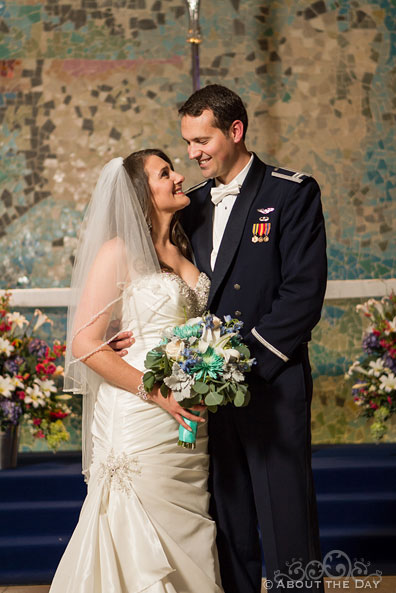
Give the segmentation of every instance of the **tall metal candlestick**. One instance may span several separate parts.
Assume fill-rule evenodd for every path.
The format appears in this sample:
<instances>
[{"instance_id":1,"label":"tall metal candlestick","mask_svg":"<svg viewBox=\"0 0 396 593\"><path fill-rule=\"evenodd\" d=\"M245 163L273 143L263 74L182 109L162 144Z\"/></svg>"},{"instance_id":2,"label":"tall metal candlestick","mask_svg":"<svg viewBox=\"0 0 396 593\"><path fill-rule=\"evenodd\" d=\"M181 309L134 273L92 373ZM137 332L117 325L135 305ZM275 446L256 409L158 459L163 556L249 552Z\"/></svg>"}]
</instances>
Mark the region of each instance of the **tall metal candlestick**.
<instances>
[{"instance_id":1,"label":"tall metal candlestick","mask_svg":"<svg viewBox=\"0 0 396 593\"><path fill-rule=\"evenodd\" d=\"M187 38L187 42L191 44L192 72L193 91L200 89L199 45L202 40L199 22L199 8L200 0L186 0L189 13L189 26Z\"/></svg>"}]
</instances>

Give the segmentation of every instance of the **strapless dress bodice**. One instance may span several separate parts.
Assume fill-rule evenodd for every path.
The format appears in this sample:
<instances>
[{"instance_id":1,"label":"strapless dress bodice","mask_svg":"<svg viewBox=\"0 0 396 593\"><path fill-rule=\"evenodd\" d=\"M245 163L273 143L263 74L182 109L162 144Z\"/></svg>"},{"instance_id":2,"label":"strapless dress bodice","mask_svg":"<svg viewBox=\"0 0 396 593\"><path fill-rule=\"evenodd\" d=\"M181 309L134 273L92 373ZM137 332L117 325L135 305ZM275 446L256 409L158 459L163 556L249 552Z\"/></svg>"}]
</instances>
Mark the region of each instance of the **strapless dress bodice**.
<instances>
[{"instance_id":1,"label":"strapless dress bodice","mask_svg":"<svg viewBox=\"0 0 396 593\"><path fill-rule=\"evenodd\" d=\"M129 364L143 371L145 357L148 351L158 345L166 328L182 324L189 318L201 315L205 310L210 288L210 280L204 273L200 273L196 286L192 288L181 278L177 274L164 272L163 273L147 276L134 283L129 284L124 290L122 308L122 329L132 331L135 342L129 349L125 359Z\"/></svg>"}]
</instances>

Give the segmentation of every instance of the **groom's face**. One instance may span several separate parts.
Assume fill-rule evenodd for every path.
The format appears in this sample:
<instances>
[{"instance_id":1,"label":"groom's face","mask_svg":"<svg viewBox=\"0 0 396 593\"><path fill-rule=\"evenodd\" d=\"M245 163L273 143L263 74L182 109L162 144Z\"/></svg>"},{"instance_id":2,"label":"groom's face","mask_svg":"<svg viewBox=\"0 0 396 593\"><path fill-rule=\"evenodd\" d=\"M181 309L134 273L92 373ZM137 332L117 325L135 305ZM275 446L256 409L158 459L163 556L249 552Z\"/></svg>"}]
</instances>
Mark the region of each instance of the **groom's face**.
<instances>
[{"instance_id":1,"label":"groom's face","mask_svg":"<svg viewBox=\"0 0 396 593\"><path fill-rule=\"evenodd\" d=\"M213 112L210 110L206 110L199 116L195 117L187 115L183 116L181 122L181 133L188 146L188 154L190 159L196 160L204 177L207 178L218 178L222 183L226 179L234 164L237 157L235 142L232 133L226 135L215 125Z\"/></svg>"}]
</instances>

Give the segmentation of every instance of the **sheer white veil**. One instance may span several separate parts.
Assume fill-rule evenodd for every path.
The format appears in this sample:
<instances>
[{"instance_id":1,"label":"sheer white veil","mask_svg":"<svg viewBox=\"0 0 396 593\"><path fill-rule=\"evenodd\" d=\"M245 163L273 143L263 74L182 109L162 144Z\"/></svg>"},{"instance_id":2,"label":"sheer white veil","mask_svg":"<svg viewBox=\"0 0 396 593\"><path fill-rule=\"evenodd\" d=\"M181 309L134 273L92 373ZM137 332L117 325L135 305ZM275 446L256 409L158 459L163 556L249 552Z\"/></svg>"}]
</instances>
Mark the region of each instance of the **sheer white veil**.
<instances>
[{"instance_id":1,"label":"sheer white veil","mask_svg":"<svg viewBox=\"0 0 396 593\"><path fill-rule=\"evenodd\" d=\"M111 160L102 170L83 221L71 282L71 295L68 312L64 390L83 394L82 447L83 472L86 476L92 459L92 447L91 428L97 392L103 378L88 367L82 361L102 347L128 326L128 319L123 318L122 311L123 291L126 285L148 275L160 273L160 267L145 217L139 197L123 164L123 158L119 157ZM107 329L102 338L103 344L77 358L72 353L73 340L85 329L100 321L100 326L106 323ZM111 248L112 265L102 272L98 262L102 253ZM112 330L111 320L118 319L120 326Z\"/></svg>"}]
</instances>

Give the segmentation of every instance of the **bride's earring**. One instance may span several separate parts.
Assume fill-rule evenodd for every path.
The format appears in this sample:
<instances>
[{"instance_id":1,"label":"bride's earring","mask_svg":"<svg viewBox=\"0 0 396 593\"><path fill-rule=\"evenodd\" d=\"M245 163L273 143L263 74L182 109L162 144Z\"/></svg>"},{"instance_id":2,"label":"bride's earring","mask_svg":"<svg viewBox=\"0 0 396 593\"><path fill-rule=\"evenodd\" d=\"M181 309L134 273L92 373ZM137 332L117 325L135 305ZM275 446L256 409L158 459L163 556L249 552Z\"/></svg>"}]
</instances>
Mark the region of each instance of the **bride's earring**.
<instances>
[{"instance_id":1,"label":"bride's earring","mask_svg":"<svg viewBox=\"0 0 396 593\"><path fill-rule=\"evenodd\" d=\"M150 219L147 222L148 227L150 234L152 230L152 223Z\"/></svg>"}]
</instances>

